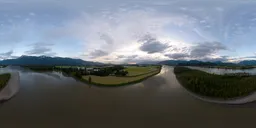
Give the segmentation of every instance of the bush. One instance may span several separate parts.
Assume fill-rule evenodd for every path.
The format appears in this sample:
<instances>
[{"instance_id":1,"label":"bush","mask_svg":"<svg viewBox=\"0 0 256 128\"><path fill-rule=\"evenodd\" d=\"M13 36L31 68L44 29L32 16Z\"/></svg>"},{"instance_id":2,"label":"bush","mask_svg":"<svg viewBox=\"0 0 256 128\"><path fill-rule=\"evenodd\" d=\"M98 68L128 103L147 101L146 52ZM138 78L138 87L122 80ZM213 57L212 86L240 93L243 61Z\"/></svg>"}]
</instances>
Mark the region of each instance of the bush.
<instances>
[{"instance_id":1,"label":"bush","mask_svg":"<svg viewBox=\"0 0 256 128\"><path fill-rule=\"evenodd\" d=\"M76 75L74 76L81 79L82 78L82 74L79 72L75 72L74 74Z\"/></svg>"}]
</instances>

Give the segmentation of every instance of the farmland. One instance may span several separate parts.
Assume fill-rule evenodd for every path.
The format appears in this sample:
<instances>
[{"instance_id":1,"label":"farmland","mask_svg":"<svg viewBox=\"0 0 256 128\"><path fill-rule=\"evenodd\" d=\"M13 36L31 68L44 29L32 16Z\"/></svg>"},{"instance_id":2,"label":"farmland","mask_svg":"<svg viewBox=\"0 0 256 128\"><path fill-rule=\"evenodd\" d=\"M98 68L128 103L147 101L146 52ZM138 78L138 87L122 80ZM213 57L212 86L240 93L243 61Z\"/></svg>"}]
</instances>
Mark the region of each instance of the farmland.
<instances>
[{"instance_id":1,"label":"farmland","mask_svg":"<svg viewBox=\"0 0 256 128\"><path fill-rule=\"evenodd\" d=\"M128 75L126 76L134 76L143 75L151 72L156 71L158 70L157 66L147 66L143 67L135 66L129 66L124 69L127 71L128 71Z\"/></svg>"},{"instance_id":2,"label":"farmland","mask_svg":"<svg viewBox=\"0 0 256 128\"><path fill-rule=\"evenodd\" d=\"M158 74L160 70L154 70L156 71L152 72L146 74L133 77L125 77L109 76L104 77L98 76L94 76L90 75L84 76L83 77L84 80L89 81L90 76L91 78L91 83L96 85L100 85L113 86L123 85L135 83L139 82L146 79L151 76Z\"/></svg>"},{"instance_id":3,"label":"farmland","mask_svg":"<svg viewBox=\"0 0 256 128\"><path fill-rule=\"evenodd\" d=\"M100 67L90 66L91 67L83 66L45 66L41 67L37 66L27 66L28 69L39 72L50 71L59 71L63 72L67 75L71 76L85 82L85 83L89 83L89 78L93 79L92 80L89 84L100 85L114 86L125 85L139 82L151 76L155 75L159 73L161 69L161 66L155 66L157 65L151 66L152 65L142 66L128 66L118 65L114 65L112 66L104 66Z\"/></svg>"}]
</instances>

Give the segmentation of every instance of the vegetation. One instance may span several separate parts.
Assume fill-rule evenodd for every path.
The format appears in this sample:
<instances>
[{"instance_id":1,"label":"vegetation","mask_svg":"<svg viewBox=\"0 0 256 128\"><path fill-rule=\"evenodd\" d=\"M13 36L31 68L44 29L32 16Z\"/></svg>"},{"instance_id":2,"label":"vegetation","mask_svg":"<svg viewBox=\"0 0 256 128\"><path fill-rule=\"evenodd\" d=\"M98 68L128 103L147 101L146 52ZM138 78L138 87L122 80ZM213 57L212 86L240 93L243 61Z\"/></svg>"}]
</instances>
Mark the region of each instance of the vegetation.
<instances>
[{"instance_id":1,"label":"vegetation","mask_svg":"<svg viewBox=\"0 0 256 128\"><path fill-rule=\"evenodd\" d=\"M24 66L22 67L27 68L34 71L51 71L55 68L52 66Z\"/></svg>"},{"instance_id":2,"label":"vegetation","mask_svg":"<svg viewBox=\"0 0 256 128\"><path fill-rule=\"evenodd\" d=\"M9 73L7 74L1 74L0 77L0 91L3 89L9 80L11 76Z\"/></svg>"},{"instance_id":3,"label":"vegetation","mask_svg":"<svg viewBox=\"0 0 256 128\"><path fill-rule=\"evenodd\" d=\"M128 76L135 76L144 75L158 70L158 66L147 66L143 67L135 66L127 66L125 69L128 73L127 77Z\"/></svg>"},{"instance_id":4,"label":"vegetation","mask_svg":"<svg viewBox=\"0 0 256 128\"><path fill-rule=\"evenodd\" d=\"M0 65L0 68L4 68L8 66L5 65Z\"/></svg>"},{"instance_id":5,"label":"vegetation","mask_svg":"<svg viewBox=\"0 0 256 128\"><path fill-rule=\"evenodd\" d=\"M74 77L75 78L84 82L95 85L112 86L117 86L130 84L139 82L149 77L159 73L161 68L160 66L129 66L125 67L121 65L113 65L111 66L92 67L76 66L29 66L25 67L35 71L59 71L64 73L65 75Z\"/></svg>"},{"instance_id":6,"label":"vegetation","mask_svg":"<svg viewBox=\"0 0 256 128\"><path fill-rule=\"evenodd\" d=\"M228 99L229 98L234 98L248 95L256 90L256 76L242 75L240 74L236 75L232 74L220 75L211 74L201 71L187 68L183 67L175 67L174 69L174 73L175 73L178 80L184 87L193 92L203 96Z\"/></svg>"},{"instance_id":7,"label":"vegetation","mask_svg":"<svg viewBox=\"0 0 256 128\"><path fill-rule=\"evenodd\" d=\"M147 74L134 77L124 77L108 76L104 77L98 76L83 76L83 79L79 79L82 81L86 83L87 83L100 86L106 86L104 87L109 86L107 87L121 86L125 85L134 84L140 82L146 79L159 73L160 71L161 70L156 70L158 71L152 72Z\"/></svg>"},{"instance_id":8,"label":"vegetation","mask_svg":"<svg viewBox=\"0 0 256 128\"><path fill-rule=\"evenodd\" d=\"M76 77L76 78L83 82L88 83L86 84L91 84L99 86L110 87L121 86L125 85L134 84L142 81L148 78L157 74L161 71L161 66L159 66L158 65L157 70L153 71L155 72L150 72L146 74L142 75L134 76L135 77L119 76L99 76L91 75L83 76L82 80Z\"/></svg>"}]
</instances>

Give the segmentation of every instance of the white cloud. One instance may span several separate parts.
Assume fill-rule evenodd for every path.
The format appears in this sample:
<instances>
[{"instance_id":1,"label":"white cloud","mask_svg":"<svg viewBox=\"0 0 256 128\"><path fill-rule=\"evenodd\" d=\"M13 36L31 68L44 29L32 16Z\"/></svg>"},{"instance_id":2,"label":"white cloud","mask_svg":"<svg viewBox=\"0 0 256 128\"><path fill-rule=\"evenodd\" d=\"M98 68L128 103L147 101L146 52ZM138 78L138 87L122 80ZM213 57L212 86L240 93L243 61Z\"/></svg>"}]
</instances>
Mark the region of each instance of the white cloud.
<instances>
[{"instance_id":1,"label":"white cloud","mask_svg":"<svg viewBox=\"0 0 256 128\"><path fill-rule=\"evenodd\" d=\"M28 14L31 16L35 16L35 13L31 12Z\"/></svg>"},{"instance_id":2,"label":"white cloud","mask_svg":"<svg viewBox=\"0 0 256 128\"><path fill-rule=\"evenodd\" d=\"M225 10L221 7L216 7L215 9L220 12L223 12Z\"/></svg>"},{"instance_id":3,"label":"white cloud","mask_svg":"<svg viewBox=\"0 0 256 128\"><path fill-rule=\"evenodd\" d=\"M127 50L128 52L131 45L135 51L142 56L143 52L140 52L140 44L139 40L146 35L150 34L158 39L162 39L168 37L168 33L164 29L169 25L176 25L181 26L189 21L185 18L178 15L168 15L164 14L160 15L154 10L149 10L132 10L124 12L101 13L91 14L85 13L79 17L74 20L68 22L61 28L56 29L50 32L51 36L62 37L68 36L72 36L84 42L84 48L85 54L91 53L96 50L100 50L108 53L108 60L110 60L109 57L110 56L118 51L118 54L123 55ZM85 56L84 55L84 59L92 59ZM168 38L169 42L172 39ZM120 49L124 49L121 52ZM97 60L101 58L97 58L96 62ZM114 59L114 57L111 58Z\"/></svg>"},{"instance_id":4,"label":"white cloud","mask_svg":"<svg viewBox=\"0 0 256 128\"><path fill-rule=\"evenodd\" d=\"M32 0L0 0L0 9L3 13L0 17L0 42L1 46L0 50L5 50L6 44L10 47L14 47L15 53L19 52L29 51L16 46L28 43L41 41L46 42L57 42L65 44L62 48L56 47L52 48L58 52L65 47L74 47L77 51L73 54L86 55L81 57L86 60L105 61L123 61L125 60L138 61L146 59L168 59L167 55L176 58L182 56L181 53L190 54L191 46L196 42L215 41L222 42L229 47L231 47L239 52L240 47L232 46L233 42L242 42L244 46L249 48L240 51L244 52L248 49L255 49L254 40L255 31L245 29L249 25L251 29L255 29L254 18L256 15L251 15L254 11L253 5L248 6L248 11L244 11L243 18L239 13L243 7L247 9L247 4L240 5L238 1L232 2L210 0L206 2L185 0L179 1L174 1L162 0L158 1L150 0L131 1L119 0L75 0L71 1L59 0L40 0L36 1ZM156 42L143 47L139 39L148 34L154 36ZM127 56L128 59L119 60L115 58L120 55ZM218 58L218 53L215 53L210 56ZM81 42L83 45L83 50L79 49ZM40 49L43 51L50 49ZM18 16L22 18L14 18ZM250 43L250 47L246 46ZM9 5L15 5L14 7ZM246 18L246 20L240 20Z\"/></svg>"}]
</instances>

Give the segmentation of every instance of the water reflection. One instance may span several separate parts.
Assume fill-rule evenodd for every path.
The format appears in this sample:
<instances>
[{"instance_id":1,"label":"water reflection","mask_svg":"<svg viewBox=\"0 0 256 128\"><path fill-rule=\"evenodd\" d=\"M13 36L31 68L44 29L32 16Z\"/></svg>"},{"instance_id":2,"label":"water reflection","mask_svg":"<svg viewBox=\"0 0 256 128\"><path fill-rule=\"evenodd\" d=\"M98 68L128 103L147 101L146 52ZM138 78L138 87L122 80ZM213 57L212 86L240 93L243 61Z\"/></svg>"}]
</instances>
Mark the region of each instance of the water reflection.
<instances>
[{"instance_id":1,"label":"water reflection","mask_svg":"<svg viewBox=\"0 0 256 128\"><path fill-rule=\"evenodd\" d=\"M54 72L56 71L50 72L35 72L25 68L23 68L19 66L9 66L5 68L0 68L0 73L15 72L19 72L20 76L20 81L21 85L28 86L30 85L33 86L39 85L40 82L40 84L53 85L64 85L68 83L75 82L77 81L72 78L73 77L68 77L64 76L61 72Z\"/></svg>"},{"instance_id":2,"label":"water reflection","mask_svg":"<svg viewBox=\"0 0 256 128\"><path fill-rule=\"evenodd\" d=\"M256 75L256 68L250 69L243 69L245 70L237 69L226 69L212 68L198 67L188 66L189 68L194 69L200 70L205 72L215 74L222 75L232 73L249 73L251 75Z\"/></svg>"}]
</instances>

